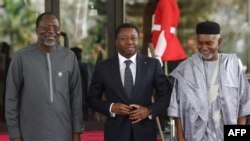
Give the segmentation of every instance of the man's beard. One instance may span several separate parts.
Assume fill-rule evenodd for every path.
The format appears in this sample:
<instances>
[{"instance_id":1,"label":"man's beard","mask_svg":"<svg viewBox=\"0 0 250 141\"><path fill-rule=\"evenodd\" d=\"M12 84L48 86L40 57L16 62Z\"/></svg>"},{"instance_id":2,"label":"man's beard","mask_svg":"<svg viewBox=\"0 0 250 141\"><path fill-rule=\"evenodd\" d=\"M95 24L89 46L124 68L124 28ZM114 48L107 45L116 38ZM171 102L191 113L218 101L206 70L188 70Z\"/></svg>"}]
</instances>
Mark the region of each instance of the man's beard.
<instances>
[{"instance_id":1,"label":"man's beard","mask_svg":"<svg viewBox=\"0 0 250 141\"><path fill-rule=\"evenodd\" d=\"M204 60L211 60L214 56L214 54L212 53L205 54L201 52L200 53L200 54Z\"/></svg>"},{"instance_id":2,"label":"man's beard","mask_svg":"<svg viewBox=\"0 0 250 141\"><path fill-rule=\"evenodd\" d=\"M48 42L49 41L45 41L44 44L44 45L48 47L52 47L56 45L57 44L56 40L55 40Z\"/></svg>"},{"instance_id":3,"label":"man's beard","mask_svg":"<svg viewBox=\"0 0 250 141\"><path fill-rule=\"evenodd\" d=\"M46 47L50 48L55 46L56 44L57 46L57 39L51 40L50 41L45 39L40 39L39 42L41 43Z\"/></svg>"}]
</instances>

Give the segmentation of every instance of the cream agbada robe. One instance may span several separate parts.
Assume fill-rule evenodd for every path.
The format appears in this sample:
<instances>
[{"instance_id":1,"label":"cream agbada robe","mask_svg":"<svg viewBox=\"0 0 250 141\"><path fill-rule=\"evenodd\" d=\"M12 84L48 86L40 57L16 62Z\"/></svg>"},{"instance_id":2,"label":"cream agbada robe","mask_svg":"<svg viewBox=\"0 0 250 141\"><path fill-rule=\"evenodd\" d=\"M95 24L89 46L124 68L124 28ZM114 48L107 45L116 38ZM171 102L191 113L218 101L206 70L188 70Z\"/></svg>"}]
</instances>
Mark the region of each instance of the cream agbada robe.
<instances>
[{"instance_id":1,"label":"cream agbada robe","mask_svg":"<svg viewBox=\"0 0 250 141\"><path fill-rule=\"evenodd\" d=\"M176 117L180 117L182 121L182 126L184 130L186 141L209 141L206 136L207 136L207 129L208 125L211 125L211 119L208 119L210 113L214 111L209 111L208 93L205 74L204 65L203 61L198 53L193 55L189 58L180 64L170 75L174 76L177 80L174 86L171 99L170 105L168 111L169 116ZM237 118L240 116L250 115L250 91L249 84L239 64L238 58L234 55L230 54L220 54L219 68L218 81L219 87L218 91L217 104L221 115L221 119L222 125L227 124L237 124ZM223 137L217 135L217 141L223 141ZM223 125L220 131L212 131L218 133L223 133Z\"/></svg>"},{"instance_id":2,"label":"cream agbada robe","mask_svg":"<svg viewBox=\"0 0 250 141\"><path fill-rule=\"evenodd\" d=\"M82 132L83 121L82 116L82 95L79 69L77 60L73 52L68 49L57 46L53 52L49 53L45 53L39 50L36 43L30 46L21 50L14 55L9 68L7 80L6 99L6 119L10 138L18 137L22 137L23 141L72 141L72 133Z\"/></svg>"}]
</instances>

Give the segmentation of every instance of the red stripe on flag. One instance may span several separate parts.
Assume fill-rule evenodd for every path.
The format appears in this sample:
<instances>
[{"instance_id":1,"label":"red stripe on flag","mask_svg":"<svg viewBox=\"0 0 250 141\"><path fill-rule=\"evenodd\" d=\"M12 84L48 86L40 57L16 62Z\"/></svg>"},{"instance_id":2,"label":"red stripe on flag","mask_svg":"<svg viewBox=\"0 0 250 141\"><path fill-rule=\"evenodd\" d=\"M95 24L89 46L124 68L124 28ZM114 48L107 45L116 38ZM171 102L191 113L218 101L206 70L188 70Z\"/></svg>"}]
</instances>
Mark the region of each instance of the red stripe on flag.
<instances>
[{"instance_id":1,"label":"red stripe on flag","mask_svg":"<svg viewBox=\"0 0 250 141\"><path fill-rule=\"evenodd\" d=\"M178 25L180 16L179 8L177 3L176 0L159 0L159 1L156 8L154 16L152 32L152 42L153 46L155 49L155 54L161 57L163 62L164 61L170 61L181 60L186 58L186 54L179 40L174 32L174 29L176 29ZM159 38L160 33L163 32L164 30L164 34L163 38ZM163 40L167 41L166 42L166 46L162 46L165 44L159 44L164 42Z\"/></svg>"}]
</instances>

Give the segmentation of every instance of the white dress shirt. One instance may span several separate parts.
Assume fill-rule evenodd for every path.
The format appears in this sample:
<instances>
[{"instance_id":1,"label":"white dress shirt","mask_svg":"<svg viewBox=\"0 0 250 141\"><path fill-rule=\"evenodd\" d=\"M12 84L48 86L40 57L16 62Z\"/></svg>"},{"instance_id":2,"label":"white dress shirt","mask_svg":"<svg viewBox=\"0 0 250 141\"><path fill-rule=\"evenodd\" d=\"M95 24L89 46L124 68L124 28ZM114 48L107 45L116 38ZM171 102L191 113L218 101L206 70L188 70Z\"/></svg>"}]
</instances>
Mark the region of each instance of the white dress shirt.
<instances>
[{"instance_id":1,"label":"white dress shirt","mask_svg":"<svg viewBox=\"0 0 250 141\"><path fill-rule=\"evenodd\" d=\"M127 60L131 60L132 62L130 65L130 69L132 73L133 79L133 84L135 84L136 70L136 55L138 54L133 55L132 57L128 59L124 57L120 54L118 52L119 65L120 69L120 73L123 86L124 86L124 82L125 70L126 65L125 62Z\"/></svg>"},{"instance_id":2,"label":"white dress shirt","mask_svg":"<svg viewBox=\"0 0 250 141\"><path fill-rule=\"evenodd\" d=\"M133 62L130 65L131 73L132 71L133 80L133 84L135 84L136 72L136 59L137 53L128 59L124 57L119 53L118 52L119 67L121 78L123 86L124 86L124 81L125 69L126 65L125 62L126 60L130 60ZM109 110L111 115L111 117L115 117L115 113L113 113L112 114L111 109L114 103L113 102L110 106Z\"/></svg>"}]
</instances>

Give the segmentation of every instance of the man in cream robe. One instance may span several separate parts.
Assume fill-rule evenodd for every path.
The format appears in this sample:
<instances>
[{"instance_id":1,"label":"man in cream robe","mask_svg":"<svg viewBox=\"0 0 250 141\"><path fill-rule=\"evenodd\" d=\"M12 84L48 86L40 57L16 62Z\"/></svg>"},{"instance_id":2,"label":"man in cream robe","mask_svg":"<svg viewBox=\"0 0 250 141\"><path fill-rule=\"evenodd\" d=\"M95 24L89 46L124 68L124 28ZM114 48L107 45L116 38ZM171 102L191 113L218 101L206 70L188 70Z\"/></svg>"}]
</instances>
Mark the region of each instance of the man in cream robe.
<instances>
[{"instance_id":1,"label":"man in cream robe","mask_svg":"<svg viewBox=\"0 0 250 141\"><path fill-rule=\"evenodd\" d=\"M193 55L179 65L171 74L176 79L173 90L170 105L168 111L168 115L174 118L176 122L177 132L176 138L180 141L182 140L189 141L224 141L224 125L231 124L246 124L246 116L250 114L250 89L249 84L241 67L237 56L233 54L218 53L218 48L221 42L221 39L219 35L219 27L217 23L207 21L197 25L196 32L198 36L197 39L199 52Z\"/></svg>"}]
</instances>

